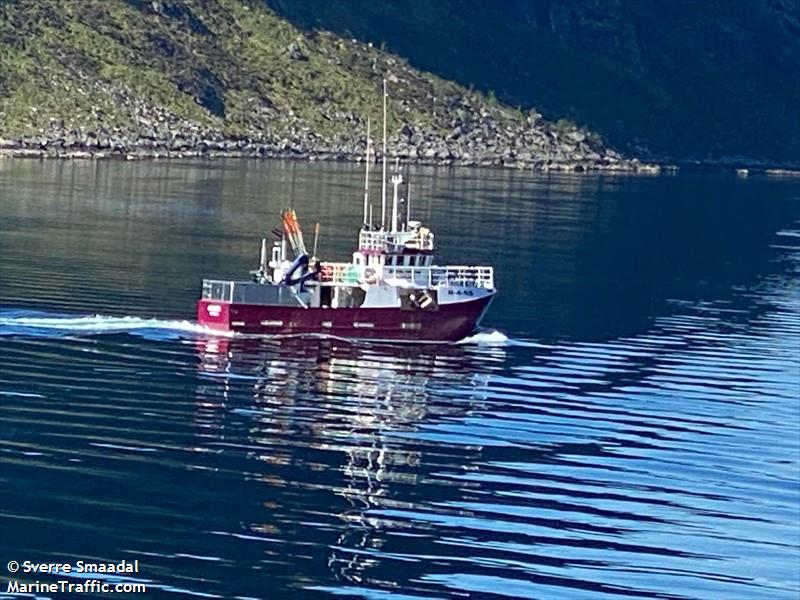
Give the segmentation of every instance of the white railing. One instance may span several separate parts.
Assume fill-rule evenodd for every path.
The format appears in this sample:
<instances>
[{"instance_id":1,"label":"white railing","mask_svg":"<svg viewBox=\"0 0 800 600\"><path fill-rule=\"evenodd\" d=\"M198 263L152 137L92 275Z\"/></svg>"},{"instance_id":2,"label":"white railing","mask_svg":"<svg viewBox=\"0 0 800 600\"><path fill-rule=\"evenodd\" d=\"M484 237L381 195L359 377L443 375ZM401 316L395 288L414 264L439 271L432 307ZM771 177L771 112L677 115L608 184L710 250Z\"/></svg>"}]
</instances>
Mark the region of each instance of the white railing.
<instances>
[{"instance_id":1,"label":"white railing","mask_svg":"<svg viewBox=\"0 0 800 600\"><path fill-rule=\"evenodd\" d=\"M349 263L323 263L320 282L333 285L358 285L362 283L374 283L381 281L396 285L405 285L422 288L431 288L439 285L462 286L471 286L489 289L494 289L493 268L484 266L443 266L421 267L403 267L385 266L377 268Z\"/></svg>"},{"instance_id":2,"label":"white railing","mask_svg":"<svg viewBox=\"0 0 800 600\"><path fill-rule=\"evenodd\" d=\"M357 265L350 263L334 263L326 262L321 265L321 271L319 280L323 283L328 283L338 285L357 285L365 281L367 274L364 266ZM372 269L370 275L374 274L374 269Z\"/></svg>"},{"instance_id":3,"label":"white railing","mask_svg":"<svg viewBox=\"0 0 800 600\"><path fill-rule=\"evenodd\" d=\"M457 266L403 267L383 266L382 277L384 281L398 280L411 282L415 287L434 287L439 285L460 286L470 286L494 289L493 267Z\"/></svg>"},{"instance_id":4,"label":"white railing","mask_svg":"<svg viewBox=\"0 0 800 600\"><path fill-rule=\"evenodd\" d=\"M370 250L393 251L405 248L410 248L422 250L433 250L434 246L434 235L428 231L423 232L417 231L401 232L367 231L361 230L359 237L359 249L364 250Z\"/></svg>"},{"instance_id":5,"label":"white railing","mask_svg":"<svg viewBox=\"0 0 800 600\"><path fill-rule=\"evenodd\" d=\"M319 281L326 285L358 286L364 283L376 283L381 281L394 285L421 288L431 288L441 285L447 285L455 287L477 287L494 290L493 268L485 266L443 266L421 267L397 267L391 266L373 267L348 263L323 263ZM251 282L242 282L218 280L203 280L202 291L202 299L233 303L235 297L239 298L248 290L243 288L260 288Z\"/></svg>"},{"instance_id":6,"label":"white railing","mask_svg":"<svg viewBox=\"0 0 800 600\"><path fill-rule=\"evenodd\" d=\"M202 298L208 300L215 300L225 302L231 302L232 300L233 290L235 282L231 281L217 280L210 280L204 279L202 283Z\"/></svg>"}]
</instances>

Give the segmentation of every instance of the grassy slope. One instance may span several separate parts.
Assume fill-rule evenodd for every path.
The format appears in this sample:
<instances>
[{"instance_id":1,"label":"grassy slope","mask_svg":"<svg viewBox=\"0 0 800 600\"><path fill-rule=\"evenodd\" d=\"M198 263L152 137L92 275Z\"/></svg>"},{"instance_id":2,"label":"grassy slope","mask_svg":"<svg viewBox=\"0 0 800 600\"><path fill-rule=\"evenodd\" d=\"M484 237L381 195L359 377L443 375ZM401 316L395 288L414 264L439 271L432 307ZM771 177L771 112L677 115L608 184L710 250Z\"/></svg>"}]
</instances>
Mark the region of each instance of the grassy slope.
<instances>
[{"instance_id":1,"label":"grassy slope","mask_svg":"<svg viewBox=\"0 0 800 600\"><path fill-rule=\"evenodd\" d=\"M0 137L46 134L50 126L87 131L106 130L147 136L166 123L173 128L192 128L200 134L251 136L266 140L278 140L310 131L331 141L363 130L364 117L379 118L382 73L391 72L393 128L402 122L446 129L452 106L465 98L503 123L521 122L525 114L432 75L413 70L403 60L364 44L318 32L303 33L255 0L184 0L180 2L150 2L127 0L0 0Z\"/></svg>"}]
</instances>

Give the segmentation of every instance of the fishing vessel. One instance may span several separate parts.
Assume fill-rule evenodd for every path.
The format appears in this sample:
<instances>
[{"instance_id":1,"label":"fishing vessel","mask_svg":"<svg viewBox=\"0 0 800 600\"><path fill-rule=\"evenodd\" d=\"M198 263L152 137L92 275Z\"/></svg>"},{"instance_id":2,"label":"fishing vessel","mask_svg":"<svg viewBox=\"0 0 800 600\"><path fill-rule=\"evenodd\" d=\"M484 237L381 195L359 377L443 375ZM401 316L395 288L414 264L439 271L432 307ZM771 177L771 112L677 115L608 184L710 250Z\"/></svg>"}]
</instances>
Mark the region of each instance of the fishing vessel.
<instances>
[{"instance_id":1,"label":"fishing vessel","mask_svg":"<svg viewBox=\"0 0 800 600\"><path fill-rule=\"evenodd\" d=\"M318 223L316 228L313 252L308 253L295 211L287 208L282 215L282 227L272 230L276 238L269 250L267 239L262 239L259 266L246 280L203 279L202 294L197 307L198 322L215 330L274 335L317 334L374 340L431 342L460 340L474 332L496 293L493 268L488 266L435 265L435 234L420 222L411 219L410 189L396 163L391 178L387 181L386 116L386 94L384 85L384 118L380 222L374 222L369 193L371 145L368 126L363 218L356 248L349 262L328 262L317 257ZM389 182L392 186L391 207L387 197Z\"/></svg>"}]
</instances>

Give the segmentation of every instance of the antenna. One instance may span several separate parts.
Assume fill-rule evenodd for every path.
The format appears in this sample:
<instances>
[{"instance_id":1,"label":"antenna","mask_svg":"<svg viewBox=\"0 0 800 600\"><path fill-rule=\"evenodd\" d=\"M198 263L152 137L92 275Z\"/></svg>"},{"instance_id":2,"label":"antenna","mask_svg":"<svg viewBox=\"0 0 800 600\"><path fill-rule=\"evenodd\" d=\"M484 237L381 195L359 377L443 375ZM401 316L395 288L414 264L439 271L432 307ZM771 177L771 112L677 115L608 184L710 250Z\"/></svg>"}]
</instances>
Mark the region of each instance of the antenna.
<instances>
[{"instance_id":1,"label":"antenna","mask_svg":"<svg viewBox=\"0 0 800 600\"><path fill-rule=\"evenodd\" d=\"M410 180L407 184L407 188L406 195L407 193L406 204L406 227L408 227L408 223L410 220L411 208L411 184Z\"/></svg>"},{"instance_id":2,"label":"antenna","mask_svg":"<svg viewBox=\"0 0 800 600\"><path fill-rule=\"evenodd\" d=\"M386 190L387 182L386 178L387 160L387 83L385 77L383 80L383 145L382 168L382 199L381 222L381 228L384 228L386 217Z\"/></svg>"},{"instance_id":3,"label":"antenna","mask_svg":"<svg viewBox=\"0 0 800 600\"><path fill-rule=\"evenodd\" d=\"M398 187L402 181L402 177L399 173L392 176L391 181L393 185L393 198L392 207L391 230L393 232L398 232Z\"/></svg>"},{"instance_id":4,"label":"antenna","mask_svg":"<svg viewBox=\"0 0 800 600\"><path fill-rule=\"evenodd\" d=\"M368 208L369 186L370 149L371 148L370 129L370 120L368 116L367 123L367 136L366 147L365 170L364 206L363 207L363 222L366 226L368 222Z\"/></svg>"}]
</instances>

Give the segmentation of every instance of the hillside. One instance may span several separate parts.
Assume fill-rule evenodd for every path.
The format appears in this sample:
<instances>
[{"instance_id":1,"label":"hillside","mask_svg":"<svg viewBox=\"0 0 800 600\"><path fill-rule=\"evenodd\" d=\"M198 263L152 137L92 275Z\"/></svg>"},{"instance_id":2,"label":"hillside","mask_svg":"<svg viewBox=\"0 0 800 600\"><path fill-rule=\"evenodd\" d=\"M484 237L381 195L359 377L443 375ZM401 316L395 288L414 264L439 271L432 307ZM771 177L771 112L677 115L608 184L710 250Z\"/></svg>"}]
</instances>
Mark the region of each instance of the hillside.
<instances>
[{"instance_id":1,"label":"hillside","mask_svg":"<svg viewBox=\"0 0 800 600\"><path fill-rule=\"evenodd\" d=\"M800 164L800 3L795 0L654 0L646 2L619 0L507 0L492 3L479 0L349 1L263 0L283 16L302 28L319 28L377 43L408 58L412 65L484 91L493 90L500 100L515 106L534 107L550 119L569 118L599 133L610 143L633 154L661 160L742 163Z\"/></svg>"},{"instance_id":2,"label":"hillside","mask_svg":"<svg viewBox=\"0 0 800 600\"><path fill-rule=\"evenodd\" d=\"M392 149L400 156L419 161L575 170L641 168L637 161L627 161L604 144L598 135L563 120L550 123L534 110L505 106L492 97L411 67L405 60L365 43L317 30L300 30L275 14L260 0L171 1L115 0L0 0L0 150L19 155L84 156L191 156L198 155L281 156L349 159L363 155L367 117L379 123L383 75L389 79Z\"/></svg>"}]
</instances>

